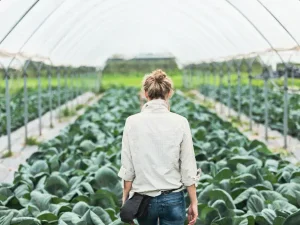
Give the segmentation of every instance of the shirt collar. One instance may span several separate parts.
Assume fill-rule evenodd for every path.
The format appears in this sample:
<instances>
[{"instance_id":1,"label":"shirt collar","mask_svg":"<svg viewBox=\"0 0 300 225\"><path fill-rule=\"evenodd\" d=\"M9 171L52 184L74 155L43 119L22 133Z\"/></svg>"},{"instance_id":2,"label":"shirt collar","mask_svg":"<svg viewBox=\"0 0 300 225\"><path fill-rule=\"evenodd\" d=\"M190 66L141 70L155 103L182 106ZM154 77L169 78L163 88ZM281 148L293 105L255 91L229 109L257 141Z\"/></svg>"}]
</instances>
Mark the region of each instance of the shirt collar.
<instances>
[{"instance_id":1,"label":"shirt collar","mask_svg":"<svg viewBox=\"0 0 300 225\"><path fill-rule=\"evenodd\" d=\"M149 101L144 104L141 110L143 112L169 112L168 105L168 103L163 99L154 99Z\"/></svg>"}]
</instances>

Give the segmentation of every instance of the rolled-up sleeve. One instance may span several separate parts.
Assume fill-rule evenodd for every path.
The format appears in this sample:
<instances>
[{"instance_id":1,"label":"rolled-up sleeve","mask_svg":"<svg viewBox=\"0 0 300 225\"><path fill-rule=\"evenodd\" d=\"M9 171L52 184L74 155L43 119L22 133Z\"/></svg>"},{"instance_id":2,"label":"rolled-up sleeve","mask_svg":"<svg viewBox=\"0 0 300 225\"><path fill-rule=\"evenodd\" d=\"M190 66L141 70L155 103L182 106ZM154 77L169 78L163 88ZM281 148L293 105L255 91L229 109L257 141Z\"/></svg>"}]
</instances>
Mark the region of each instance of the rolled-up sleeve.
<instances>
[{"instance_id":1,"label":"rolled-up sleeve","mask_svg":"<svg viewBox=\"0 0 300 225\"><path fill-rule=\"evenodd\" d=\"M186 119L184 120L183 131L183 139L181 143L180 156L180 164L181 176L181 180L185 187L186 186L190 186L194 184L197 186L200 176L201 170L197 168L193 144L192 135L188 120Z\"/></svg>"},{"instance_id":2,"label":"rolled-up sleeve","mask_svg":"<svg viewBox=\"0 0 300 225\"><path fill-rule=\"evenodd\" d=\"M127 118L125 124L122 139L121 161L121 167L118 174L119 177L126 181L133 181L135 177L135 172L134 167L132 162L132 158L130 148L128 137L128 132L130 127L129 122L129 118Z\"/></svg>"}]
</instances>

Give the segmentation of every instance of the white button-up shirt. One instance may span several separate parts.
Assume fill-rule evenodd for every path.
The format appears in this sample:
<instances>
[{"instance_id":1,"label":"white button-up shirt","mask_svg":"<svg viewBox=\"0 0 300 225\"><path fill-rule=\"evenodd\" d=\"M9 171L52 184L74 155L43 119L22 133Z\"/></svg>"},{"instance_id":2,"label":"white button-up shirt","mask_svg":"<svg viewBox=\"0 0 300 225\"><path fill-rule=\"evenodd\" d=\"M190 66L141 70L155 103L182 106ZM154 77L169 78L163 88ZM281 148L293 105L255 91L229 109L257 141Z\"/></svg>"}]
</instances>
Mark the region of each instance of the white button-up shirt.
<instances>
[{"instance_id":1,"label":"white button-up shirt","mask_svg":"<svg viewBox=\"0 0 300 225\"><path fill-rule=\"evenodd\" d=\"M152 196L156 196L160 195L162 190L177 189L184 186L197 185L199 178L194 152L191 132L189 124L186 118L177 114L173 113L168 110L168 105L164 99L155 99L146 103L143 107L140 113L128 117L125 124L122 141L121 166L118 176L127 181L133 181L131 193L136 192Z\"/></svg>"}]
</instances>

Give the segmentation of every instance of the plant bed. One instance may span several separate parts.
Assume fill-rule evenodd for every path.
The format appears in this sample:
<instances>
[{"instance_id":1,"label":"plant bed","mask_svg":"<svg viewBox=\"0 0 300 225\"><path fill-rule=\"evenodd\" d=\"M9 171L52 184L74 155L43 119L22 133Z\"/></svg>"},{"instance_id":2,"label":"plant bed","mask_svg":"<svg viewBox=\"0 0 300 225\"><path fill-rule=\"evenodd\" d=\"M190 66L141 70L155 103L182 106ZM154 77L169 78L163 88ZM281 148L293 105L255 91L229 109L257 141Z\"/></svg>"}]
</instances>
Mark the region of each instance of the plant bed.
<instances>
[{"instance_id":1,"label":"plant bed","mask_svg":"<svg viewBox=\"0 0 300 225\"><path fill-rule=\"evenodd\" d=\"M99 102L91 107L72 124L62 130L57 137L40 145L40 149L29 158L26 164L20 166L15 175L14 184L0 184L0 224L42 224L79 225L83 224L94 225L114 225L123 224L118 218L121 201L122 185L117 173L121 165L120 154L122 135L125 120L128 116L140 111L140 105L137 89L129 88L108 90ZM189 119L194 141L194 146L198 167L202 169L203 173L197 188L199 204L199 218L196 224L219 225L228 224L245 225L298 225L300 218L300 204L299 200L300 186L300 172L299 168L280 158L279 154L272 154L265 145L258 141L250 141L228 122L222 120L205 108L176 93L171 100L171 110Z\"/></svg>"}]
</instances>

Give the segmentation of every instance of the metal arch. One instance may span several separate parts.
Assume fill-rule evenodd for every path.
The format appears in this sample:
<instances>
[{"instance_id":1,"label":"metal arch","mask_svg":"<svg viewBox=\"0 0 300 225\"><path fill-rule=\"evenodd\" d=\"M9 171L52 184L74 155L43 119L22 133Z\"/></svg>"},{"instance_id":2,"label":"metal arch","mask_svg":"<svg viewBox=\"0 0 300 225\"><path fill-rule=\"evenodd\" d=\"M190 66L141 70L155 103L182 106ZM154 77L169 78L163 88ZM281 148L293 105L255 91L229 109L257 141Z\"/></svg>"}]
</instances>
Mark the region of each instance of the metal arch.
<instances>
[{"instance_id":1,"label":"metal arch","mask_svg":"<svg viewBox=\"0 0 300 225\"><path fill-rule=\"evenodd\" d=\"M242 15L242 17L246 19L251 25L260 35L268 44L275 53L276 51L276 53L282 62L283 64L284 62L278 51L276 50L272 44L266 37L258 27L243 13L237 6L230 2L230 0L225 0L228 4L232 6L238 13Z\"/></svg>"},{"instance_id":2,"label":"metal arch","mask_svg":"<svg viewBox=\"0 0 300 225\"><path fill-rule=\"evenodd\" d=\"M23 44L20 48L19 51L20 52L30 40L36 33L48 20L66 1L67 0L63 0L54 10L50 12L51 13L46 16L46 17L38 26L31 34Z\"/></svg>"},{"instance_id":3,"label":"metal arch","mask_svg":"<svg viewBox=\"0 0 300 225\"><path fill-rule=\"evenodd\" d=\"M36 5L40 0L36 0L29 8L20 18L9 31L4 37L4 38L1 39L0 44L1 45L10 34L18 25L26 16Z\"/></svg>"},{"instance_id":4,"label":"metal arch","mask_svg":"<svg viewBox=\"0 0 300 225\"><path fill-rule=\"evenodd\" d=\"M76 46L78 42L79 44L84 37L82 37L79 41L78 40L76 44L75 42L75 46ZM72 49L74 49L74 44L73 47ZM196 23L199 24L199 22ZM102 19L102 18L101 17L101 19ZM94 32L93 31L93 33L94 33ZM204 33L205 33L205 32L204 31ZM73 55L74 55L74 54L73 53Z\"/></svg>"},{"instance_id":5,"label":"metal arch","mask_svg":"<svg viewBox=\"0 0 300 225\"><path fill-rule=\"evenodd\" d=\"M80 41L79 40L79 42L80 42Z\"/></svg>"},{"instance_id":6,"label":"metal arch","mask_svg":"<svg viewBox=\"0 0 300 225\"><path fill-rule=\"evenodd\" d=\"M74 47L73 45L73 49L75 49L76 45L81 44L80 41L81 43L81 39L85 38L83 36L75 45ZM169 29L169 31L173 32L174 31ZM75 56L75 54L71 54L74 56ZM203 34L205 35L205 31ZM94 33L89 34L91 35ZM194 42L197 43L197 41ZM99 29L102 27L98 28ZM87 33L86 35L88 35ZM79 50L78 49L78 51L79 51Z\"/></svg>"},{"instance_id":7,"label":"metal arch","mask_svg":"<svg viewBox=\"0 0 300 225\"><path fill-rule=\"evenodd\" d=\"M72 46L72 49L77 49L76 51L77 51L81 50L76 48L76 46L79 44L81 44L81 40L86 37L82 37L79 41L76 42L78 43L74 43L76 44ZM170 31L168 32L173 32L173 30L166 28L164 28ZM71 54L71 52L66 51L70 54L74 56L72 57L75 57L75 54ZM94 33L86 33L88 34L84 34L87 35L91 35ZM97 30L101 28L101 27L96 30L97 31L99 31ZM136 21L134 22L138 22L140 21ZM193 41L196 42L198 41ZM188 37L187 35L186 37ZM84 45L83 47L85 47Z\"/></svg>"},{"instance_id":8,"label":"metal arch","mask_svg":"<svg viewBox=\"0 0 300 225\"><path fill-rule=\"evenodd\" d=\"M259 0L255 0L273 17L280 25L288 34L293 40L296 44L299 48L300 47L299 43L291 33L281 22L271 11L272 10L270 10Z\"/></svg>"},{"instance_id":9,"label":"metal arch","mask_svg":"<svg viewBox=\"0 0 300 225\"><path fill-rule=\"evenodd\" d=\"M75 42L75 45L71 45L71 47L67 48L67 50L64 51L68 52L69 50L69 49L73 49L74 47L75 46L82 40L87 33L88 32L84 32L79 39L79 41ZM51 50L50 51L50 57L52 57L52 53L53 49ZM90 30L94 29L94 27L93 28L92 26ZM59 40L59 44L61 41L63 40ZM102 18L101 18L99 19L104 19Z\"/></svg>"},{"instance_id":10,"label":"metal arch","mask_svg":"<svg viewBox=\"0 0 300 225\"><path fill-rule=\"evenodd\" d=\"M49 57L51 57L52 54L55 50L64 40L68 38L68 35L70 30L66 30L60 39L55 43L53 47L50 51L49 53ZM88 8L88 9L73 18L73 22L70 23L74 24L78 23L78 18L79 18L84 14L85 16L86 12L90 11L90 8ZM92 5L92 11L93 9L97 10L100 8L98 7L94 7L96 6ZM120 3L119 3L117 4L110 8L113 8L120 5ZM79 26L72 26L74 31L75 28L79 29L81 29L77 27ZM98 6L104 2L106 1L103 1L97 4L97 6ZM88 20L88 22L93 20L93 18L92 18ZM129 0L124 0L122 3L123 3ZM90 14L88 15L91 15L91 12L89 12ZM85 25L84 23L81 27Z\"/></svg>"},{"instance_id":11,"label":"metal arch","mask_svg":"<svg viewBox=\"0 0 300 225\"><path fill-rule=\"evenodd\" d=\"M74 51L78 51L81 49L77 48L74 48L79 44L81 44L80 40L81 41L80 39L79 41L76 42L78 43L74 43L76 44L72 46L72 49L76 50ZM72 53L67 51L69 55L70 54ZM73 55L74 58L75 56L75 54L71 54ZM170 30L168 31L172 32L174 31ZM135 21L138 22L140 21ZM67 54L66 52L65 55ZM84 45L83 47L85 47Z\"/></svg>"},{"instance_id":12,"label":"metal arch","mask_svg":"<svg viewBox=\"0 0 300 225\"><path fill-rule=\"evenodd\" d=\"M207 27L209 28L211 27L207 26L196 18L192 16L191 16L186 12L177 7L176 7L173 5L171 5L173 8L181 14L185 15L186 16L190 19L194 21L195 23L199 25L199 28L204 28L203 30L202 35L204 31L204 34L206 34L207 29L208 31ZM214 34L218 34L218 36L224 36L218 32L216 32L211 29L209 29L209 30L213 31ZM228 41L228 43L232 44L231 41L227 40L227 38L224 39ZM204 26L205 27L207 28L205 30ZM214 35L211 37L215 37ZM235 47L237 46L232 45ZM187 3L186 1L185 3Z\"/></svg>"},{"instance_id":13,"label":"metal arch","mask_svg":"<svg viewBox=\"0 0 300 225\"><path fill-rule=\"evenodd\" d=\"M226 39L228 43L229 43L235 48L237 47L234 43L226 34L225 32L225 35L222 33L218 32L221 36L225 36L225 40ZM210 12L216 15L215 11L214 10L210 10ZM215 17L211 17L207 16L207 13L205 16L210 19L213 18ZM223 21L224 20L219 21L223 24L224 24ZM189 3L187 2L183 3L185 4ZM237 32L235 32L238 34L241 34ZM210 9L209 6L208 9ZM200 24L203 25L203 23ZM211 20L206 20L209 21ZM194 18L193 20L195 20ZM198 21L197 22L198 24Z\"/></svg>"},{"instance_id":14,"label":"metal arch","mask_svg":"<svg viewBox=\"0 0 300 225\"><path fill-rule=\"evenodd\" d=\"M28 42L33 36L40 28L53 14L55 12L56 12L57 9L61 7L60 6L67 0L64 0L61 4L52 11L42 22L32 33L29 37L23 44L18 51L20 54L20 52L22 49ZM10 65L13 60L18 56L16 55L14 55L9 65Z\"/></svg>"},{"instance_id":15,"label":"metal arch","mask_svg":"<svg viewBox=\"0 0 300 225\"><path fill-rule=\"evenodd\" d=\"M80 40L84 38L83 36L75 45L75 46L72 46L72 49L75 49L76 45L78 44L82 44L80 42L82 41ZM102 28L100 26L97 30L98 32L98 29ZM71 54L74 56L75 56L75 54ZM169 31L174 32L172 30ZM85 34L85 35L89 35L87 34L89 33ZM90 35L93 34L92 32ZM204 33L205 35L205 32ZM197 43L197 42L196 41L196 43ZM78 49L78 51L79 51L79 50Z\"/></svg>"},{"instance_id":16,"label":"metal arch","mask_svg":"<svg viewBox=\"0 0 300 225\"><path fill-rule=\"evenodd\" d=\"M24 65L18 57L14 56L10 62L7 67L7 69L10 69L13 62L16 61L19 63L21 69L22 68L23 68Z\"/></svg>"}]
</instances>

